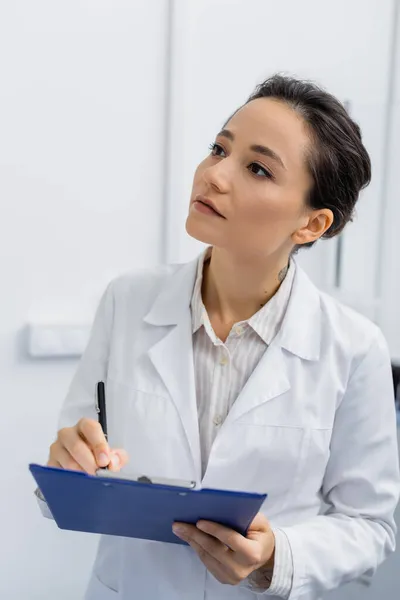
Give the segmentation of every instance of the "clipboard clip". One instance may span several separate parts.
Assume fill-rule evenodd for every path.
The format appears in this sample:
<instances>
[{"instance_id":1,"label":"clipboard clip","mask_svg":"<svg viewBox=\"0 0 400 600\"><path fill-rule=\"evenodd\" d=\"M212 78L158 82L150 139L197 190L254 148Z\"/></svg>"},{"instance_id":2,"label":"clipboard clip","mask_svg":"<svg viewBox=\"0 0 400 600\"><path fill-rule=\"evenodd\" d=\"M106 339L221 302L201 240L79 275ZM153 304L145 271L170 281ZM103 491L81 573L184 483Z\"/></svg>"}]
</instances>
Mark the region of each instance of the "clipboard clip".
<instances>
[{"instance_id":1,"label":"clipboard clip","mask_svg":"<svg viewBox=\"0 0 400 600\"><path fill-rule=\"evenodd\" d=\"M143 475L137 478L138 483L139 482L149 484L153 484L153 481L148 477L144 475Z\"/></svg>"},{"instance_id":2,"label":"clipboard clip","mask_svg":"<svg viewBox=\"0 0 400 600\"><path fill-rule=\"evenodd\" d=\"M96 476L105 477L109 479L121 479L128 480L140 483L155 485L160 485L190 489L196 489L196 482L194 481L156 477L151 478L145 475L136 476L136 475L127 473L115 472L102 468L101 468L96 471Z\"/></svg>"}]
</instances>

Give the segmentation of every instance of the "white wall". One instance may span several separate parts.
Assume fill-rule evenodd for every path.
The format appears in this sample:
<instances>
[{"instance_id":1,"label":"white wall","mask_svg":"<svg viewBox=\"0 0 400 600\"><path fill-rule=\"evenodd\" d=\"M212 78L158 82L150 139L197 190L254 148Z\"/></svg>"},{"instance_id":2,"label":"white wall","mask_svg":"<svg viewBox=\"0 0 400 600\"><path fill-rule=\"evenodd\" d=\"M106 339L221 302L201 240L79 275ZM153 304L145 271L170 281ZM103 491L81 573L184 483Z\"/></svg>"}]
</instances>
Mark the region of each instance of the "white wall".
<instances>
[{"instance_id":1,"label":"white wall","mask_svg":"<svg viewBox=\"0 0 400 600\"><path fill-rule=\"evenodd\" d=\"M89 535L59 531L53 522L44 521L39 514L32 493L35 486L26 466L31 461L44 462L54 435L59 408L77 364L75 360L30 361L25 353L24 325L31 320L90 322L101 291L112 277L136 266L153 265L161 260L161 219L164 141L166 1L103 0L56 2L49 0L0 1L0 241L0 411L0 444L2 457L0 575L0 598L10 600L68 600L80 597L88 575L96 539Z\"/></svg>"}]
</instances>

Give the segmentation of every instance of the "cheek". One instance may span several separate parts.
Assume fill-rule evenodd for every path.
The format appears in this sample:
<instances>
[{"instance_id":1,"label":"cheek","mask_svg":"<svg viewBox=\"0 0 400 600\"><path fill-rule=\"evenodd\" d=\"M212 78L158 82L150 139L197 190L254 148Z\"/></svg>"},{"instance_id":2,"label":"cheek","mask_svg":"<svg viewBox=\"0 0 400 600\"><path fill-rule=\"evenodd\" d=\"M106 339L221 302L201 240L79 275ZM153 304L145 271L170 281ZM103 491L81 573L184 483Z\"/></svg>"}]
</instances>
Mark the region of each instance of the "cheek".
<instances>
[{"instance_id":1,"label":"cheek","mask_svg":"<svg viewBox=\"0 0 400 600\"><path fill-rule=\"evenodd\" d=\"M261 228L266 228L270 229L280 227L286 228L292 224L297 218L298 214L298 209L294 201L277 186L271 185L270 189L266 192L254 194L250 197L248 202L243 205L243 214L240 216L247 221L257 225Z\"/></svg>"},{"instance_id":2,"label":"cheek","mask_svg":"<svg viewBox=\"0 0 400 600\"><path fill-rule=\"evenodd\" d=\"M244 203L240 202L240 210L236 211L235 226L232 231L233 238L242 240L246 250L251 247L255 252L259 252L260 248L264 251L267 243L268 251L273 252L289 239L298 226L299 210L297 199L290 196L276 185L270 184L270 189L246 195Z\"/></svg>"}]
</instances>

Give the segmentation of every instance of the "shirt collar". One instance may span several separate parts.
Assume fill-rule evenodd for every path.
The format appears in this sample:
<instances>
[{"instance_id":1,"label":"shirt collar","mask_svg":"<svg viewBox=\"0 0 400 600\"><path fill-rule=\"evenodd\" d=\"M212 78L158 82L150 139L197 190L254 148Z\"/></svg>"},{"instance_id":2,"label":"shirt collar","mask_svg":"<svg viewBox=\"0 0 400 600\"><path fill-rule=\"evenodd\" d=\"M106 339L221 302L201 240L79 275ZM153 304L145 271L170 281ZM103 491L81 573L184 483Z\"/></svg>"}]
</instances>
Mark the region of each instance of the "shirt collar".
<instances>
[{"instance_id":1,"label":"shirt collar","mask_svg":"<svg viewBox=\"0 0 400 600\"><path fill-rule=\"evenodd\" d=\"M209 322L208 316L202 298L201 292L203 276L203 271L204 263L211 258L212 247L208 246L200 256L198 260L197 273L191 301L192 323L192 330L193 334L203 325L205 325L205 322Z\"/></svg>"},{"instance_id":2,"label":"shirt collar","mask_svg":"<svg viewBox=\"0 0 400 600\"><path fill-rule=\"evenodd\" d=\"M277 292L262 308L249 319L240 323L243 324L248 324L259 336L267 345L270 345L281 325L286 312L292 288L296 267L296 263L291 259L289 265L288 273ZM208 246L198 259L197 273L191 301L192 323L192 330L193 334L203 326L214 343L217 339L210 323L206 309L202 300L201 292L202 284L204 263L210 258L212 250L212 246Z\"/></svg>"}]
</instances>

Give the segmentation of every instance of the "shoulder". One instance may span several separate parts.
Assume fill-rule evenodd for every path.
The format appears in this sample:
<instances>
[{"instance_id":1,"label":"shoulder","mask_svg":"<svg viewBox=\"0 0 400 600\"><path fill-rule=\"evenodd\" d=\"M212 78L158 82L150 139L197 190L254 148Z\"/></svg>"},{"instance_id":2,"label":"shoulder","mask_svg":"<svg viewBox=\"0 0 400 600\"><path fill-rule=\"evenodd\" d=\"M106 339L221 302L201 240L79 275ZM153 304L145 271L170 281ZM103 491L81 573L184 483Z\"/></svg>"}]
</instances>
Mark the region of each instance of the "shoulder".
<instances>
[{"instance_id":1,"label":"shoulder","mask_svg":"<svg viewBox=\"0 0 400 600\"><path fill-rule=\"evenodd\" d=\"M336 298L332 295L318 290L320 301L321 312L323 317L323 321L332 327L339 328L342 333L346 332L350 342L354 342L365 338L367 342L378 335L380 331L379 327L373 321L343 302Z\"/></svg>"},{"instance_id":2,"label":"shoulder","mask_svg":"<svg viewBox=\"0 0 400 600\"><path fill-rule=\"evenodd\" d=\"M161 288L164 282L179 269L183 265L175 264L173 265L157 265L153 267L145 268L138 268L124 273L113 279L110 283L110 287L115 298L124 297L137 294L139 289L141 294L156 292L158 288Z\"/></svg>"},{"instance_id":3,"label":"shoulder","mask_svg":"<svg viewBox=\"0 0 400 600\"><path fill-rule=\"evenodd\" d=\"M304 337L314 340L320 349L321 357L336 364L340 364L351 372L363 359L366 355L375 350L378 355L388 354L387 345L383 335L378 325L368 318L331 295L318 289L303 270L297 264L295 288L298 300L295 312L296 320L296 325ZM304 343L310 345L309 341Z\"/></svg>"},{"instance_id":4,"label":"shoulder","mask_svg":"<svg viewBox=\"0 0 400 600\"><path fill-rule=\"evenodd\" d=\"M108 287L115 301L118 302L127 300L129 301L139 296L143 299L147 298L151 301L163 287L167 281L185 265L182 264L169 264L165 265L158 265L146 268L137 268L126 272L118 276L111 280Z\"/></svg>"},{"instance_id":5,"label":"shoulder","mask_svg":"<svg viewBox=\"0 0 400 600\"><path fill-rule=\"evenodd\" d=\"M126 314L139 317L145 315L159 296L162 297L162 292L175 287L179 284L181 279L185 279L187 274L191 272L191 263L158 265L148 268L138 268L124 273L113 279L108 285L107 292L114 307L114 315L118 314L122 317Z\"/></svg>"},{"instance_id":6,"label":"shoulder","mask_svg":"<svg viewBox=\"0 0 400 600\"><path fill-rule=\"evenodd\" d=\"M382 332L378 325L368 318L327 293L319 291L321 314L322 343L330 341L339 356L351 357L353 372L367 355L387 357L389 353L386 341Z\"/></svg>"}]
</instances>

